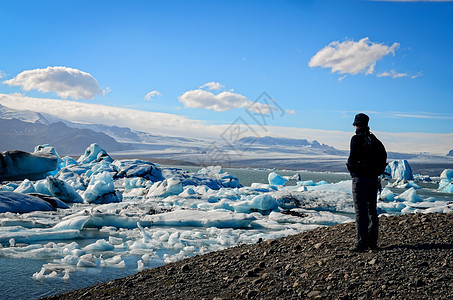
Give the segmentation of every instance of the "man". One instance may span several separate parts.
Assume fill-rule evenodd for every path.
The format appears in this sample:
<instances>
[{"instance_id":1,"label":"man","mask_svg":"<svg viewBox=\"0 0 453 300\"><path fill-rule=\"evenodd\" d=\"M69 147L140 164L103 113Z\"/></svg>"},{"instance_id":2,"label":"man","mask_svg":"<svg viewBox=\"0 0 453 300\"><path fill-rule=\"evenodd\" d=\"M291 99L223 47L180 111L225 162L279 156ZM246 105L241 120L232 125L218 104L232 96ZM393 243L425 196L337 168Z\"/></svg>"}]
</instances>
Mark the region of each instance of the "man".
<instances>
[{"instance_id":1,"label":"man","mask_svg":"<svg viewBox=\"0 0 453 300\"><path fill-rule=\"evenodd\" d=\"M355 116L353 124L356 130L356 134L351 138L350 153L347 164L348 169L352 177L352 191L356 216L356 233L355 247L351 249L354 252L362 252L368 249L377 249L378 234L377 197L377 193L380 183L379 175L383 174L386 164L387 155L383 145L370 131L368 126L369 118L366 114L360 113Z\"/></svg>"}]
</instances>

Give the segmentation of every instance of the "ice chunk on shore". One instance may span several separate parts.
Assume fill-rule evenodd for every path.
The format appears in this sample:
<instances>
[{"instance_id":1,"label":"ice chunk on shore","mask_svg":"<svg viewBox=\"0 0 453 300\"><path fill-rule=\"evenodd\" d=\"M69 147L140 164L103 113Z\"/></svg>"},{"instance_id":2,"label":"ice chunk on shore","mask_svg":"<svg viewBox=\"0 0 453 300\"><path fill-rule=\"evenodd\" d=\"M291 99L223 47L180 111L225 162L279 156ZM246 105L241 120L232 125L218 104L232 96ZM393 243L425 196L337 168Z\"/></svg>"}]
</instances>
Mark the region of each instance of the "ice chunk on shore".
<instances>
[{"instance_id":1,"label":"ice chunk on shore","mask_svg":"<svg viewBox=\"0 0 453 300\"><path fill-rule=\"evenodd\" d=\"M384 171L390 174L392 179L401 179L412 180L414 179L412 170L407 160L396 160L389 163Z\"/></svg>"},{"instance_id":2,"label":"ice chunk on shore","mask_svg":"<svg viewBox=\"0 0 453 300\"><path fill-rule=\"evenodd\" d=\"M274 172L270 172L268 176L268 181L270 185L285 185L285 184L288 180L284 178L280 175Z\"/></svg>"}]
</instances>

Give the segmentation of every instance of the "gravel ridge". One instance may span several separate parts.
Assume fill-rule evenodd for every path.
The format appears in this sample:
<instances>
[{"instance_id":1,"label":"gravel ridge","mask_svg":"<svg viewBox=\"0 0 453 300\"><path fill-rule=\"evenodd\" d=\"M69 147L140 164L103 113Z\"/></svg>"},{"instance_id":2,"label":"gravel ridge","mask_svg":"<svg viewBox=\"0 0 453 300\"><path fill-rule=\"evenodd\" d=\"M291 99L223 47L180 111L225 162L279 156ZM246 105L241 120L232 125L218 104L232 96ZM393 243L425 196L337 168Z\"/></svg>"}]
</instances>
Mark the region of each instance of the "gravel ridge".
<instances>
[{"instance_id":1,"label":"gravel ridge","mask_svg":"<svg viewBox=\"0 0 453 300\"><path fill-rule=\"evenodd\" d=\"M380 249L361 253L350 252L353 243L355 231L355 222L320 228L279 239L262 241L252 245L242 245L219 251L193 257L138 273L134 275L59 295L49 297L48 299L244 299L426 299L453 299L453 212L380 217Z\"/></svg>"}]
</instances>

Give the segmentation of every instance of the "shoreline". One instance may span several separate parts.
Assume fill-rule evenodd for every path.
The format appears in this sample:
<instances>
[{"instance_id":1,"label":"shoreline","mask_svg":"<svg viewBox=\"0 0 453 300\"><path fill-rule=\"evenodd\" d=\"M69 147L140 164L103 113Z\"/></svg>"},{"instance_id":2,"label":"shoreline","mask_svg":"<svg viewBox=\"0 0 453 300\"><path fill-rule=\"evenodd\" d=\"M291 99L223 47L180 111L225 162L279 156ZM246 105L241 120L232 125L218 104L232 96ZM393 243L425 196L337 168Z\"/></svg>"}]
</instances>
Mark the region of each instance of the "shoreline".
<instances>
[{"instance_id":1,"label":"shoreline","mask_svg":"<svg viewBox=\"0 0 453 300\"><path fill-rule=\"evenodd\" d=\"M152 269L143 271L134 275L59 295L51 296L45 299L179 299L183 298L190 299L298 299L302 298L367 299L384 299L421 298L452 299L453 292L453 213L438 214L438 213L380 217L380 250L361 253L350 253L349 248L353 245L355 222L320 228L273 240L269 240L250 245L241 245L219 251L193 257Z\"/></svg>"},{"instance_id":2,"label":"shoreline","mask_svg":"<svg viewBox=\"0 0 453 300\"><path fill-rule=\"evenodd\" d=\"M181 159L161 158L155 158L157 154L149 155L144 154L140 155L130 155L112 154L112 158L117 159L137 159L144 160L159 164L166 165L182 166L203 167L210 165L219 165L225 168L233 168L272 169L292 171L326 172L329 173L345 173L349 174L346 166L347 156L341 158L337 157L333 159L311 158L277 159L251 159L233 160L228 163L215 162L211 164L204 164L198 163L185 159ZM431 177L438 177L444 169L453 168L453 161L435 162L437 161L424 161L407 159L412 169L414 174L427 175ZM389 162L394 159L388 159Z\"/></svg>"}]
</instances>

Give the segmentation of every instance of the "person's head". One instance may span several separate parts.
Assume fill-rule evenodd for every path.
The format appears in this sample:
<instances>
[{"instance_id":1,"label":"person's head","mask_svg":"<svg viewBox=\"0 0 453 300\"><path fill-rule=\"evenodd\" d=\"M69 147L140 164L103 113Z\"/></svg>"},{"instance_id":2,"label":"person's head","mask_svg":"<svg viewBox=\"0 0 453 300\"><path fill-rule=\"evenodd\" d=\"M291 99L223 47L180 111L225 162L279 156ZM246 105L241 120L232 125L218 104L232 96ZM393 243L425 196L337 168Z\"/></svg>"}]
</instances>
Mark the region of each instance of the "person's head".
<instances>
[{"instance_id":1,"label":"person's head","mask_svg":"<svg viewBox=\"0 0 453 300\"><path fill-rule=\"evenodd\" d=\"M360 113L356 115L353 123L353 126L357 128L358 127L368 127L369 117L367 115L363 113Z\"/></svg>"}]
</instances>

